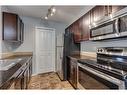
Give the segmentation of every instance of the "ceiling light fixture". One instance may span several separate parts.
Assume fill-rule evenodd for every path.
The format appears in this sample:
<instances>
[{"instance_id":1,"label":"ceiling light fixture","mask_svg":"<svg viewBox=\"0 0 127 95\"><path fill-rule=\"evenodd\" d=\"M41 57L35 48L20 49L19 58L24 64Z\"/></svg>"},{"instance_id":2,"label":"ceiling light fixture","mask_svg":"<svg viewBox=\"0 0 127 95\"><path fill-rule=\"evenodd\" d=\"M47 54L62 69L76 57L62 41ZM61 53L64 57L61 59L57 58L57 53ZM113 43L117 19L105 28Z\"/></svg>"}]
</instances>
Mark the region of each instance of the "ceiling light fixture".
<instances>
[{"instance_id":1,"label":"ceiling light fixture","mask_svg":"<svg viewBox=\"0 0 127 95\"><path fill-rule=\"evenodd\" d=\"M55 7L53 7L52 10L53 13L57 12L56 11Z\"/></svg>"},{"instance_id":2,"label":"ceiling light fixture","mask_svg":"<svg viewBox=\"0 0 127 95\"><path fill-rule=\"evenodd\" d=\"M45 15L45 19L48 19L47 15L46 17Z\"/></svg>"},{"instance_id":3,"label":"ceiling light fixture","mask_svg":"<svg viewBox=\"0 0 127 95\"><path fill-rule=\"evenodd\" d=\"M46 16L45 17L46 21L49 17L49 16L53 16L55 14L56 10L57 9L53 6L51 6L48 10L48 12Z\"/></svg>"},{"instance_id":4,"label":"ceiling light fixture","mask_svg":"<svg viewBox=\"0 0 127 95\"><path fill-rule=\"evenodd\" d=\"M53 16L55 14L52 13L49 15Z\"/></svg>"}]
</instances>

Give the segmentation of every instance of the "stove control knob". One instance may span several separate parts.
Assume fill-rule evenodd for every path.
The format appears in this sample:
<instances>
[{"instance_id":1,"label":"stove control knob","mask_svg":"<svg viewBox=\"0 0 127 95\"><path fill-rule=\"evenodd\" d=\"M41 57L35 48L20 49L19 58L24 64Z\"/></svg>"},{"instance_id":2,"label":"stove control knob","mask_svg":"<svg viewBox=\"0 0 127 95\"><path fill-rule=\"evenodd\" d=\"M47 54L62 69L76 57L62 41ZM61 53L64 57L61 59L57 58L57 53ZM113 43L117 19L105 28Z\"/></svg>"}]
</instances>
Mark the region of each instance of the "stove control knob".
<instances>
[{"instance_id":1,"label":"stove control knob","mask_svg":"<svg viewBox=\"0 0 127 95\"><path fill-rule=\"evenodd\" d=\"M102 49L98 49L98 52L102 52Z\"/></svg>"},{"instance_id":2,"label":"stove control knob","mask_svg":"<svg viewBox=\"0 0 127 95\"><path fill-rule=\"evenodd\" d=\"M97 52L99 52L99 49L97 49Z\"/></svg>"}]
</instances>

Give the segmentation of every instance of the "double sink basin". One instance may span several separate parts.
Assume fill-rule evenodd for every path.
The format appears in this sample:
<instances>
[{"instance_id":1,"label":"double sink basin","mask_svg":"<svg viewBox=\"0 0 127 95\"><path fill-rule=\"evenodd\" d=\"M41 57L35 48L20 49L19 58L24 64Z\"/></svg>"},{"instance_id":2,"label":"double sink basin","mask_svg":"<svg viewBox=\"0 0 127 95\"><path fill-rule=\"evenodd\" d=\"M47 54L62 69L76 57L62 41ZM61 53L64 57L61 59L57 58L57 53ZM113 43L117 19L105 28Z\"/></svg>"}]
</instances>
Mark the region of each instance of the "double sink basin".
<instances>
[{"instance_id":1,"label":"double sink basin","mask_svg":"<svg viewBox=\"0 0 127 95\"><path fill-rule=\"evenodd\" d=\"M19 58L15 59L8 59L0 60L0 71L4 71L8 70L12 67L14 66L22 60L22 58Z\"/></svg>"}]
</instances>

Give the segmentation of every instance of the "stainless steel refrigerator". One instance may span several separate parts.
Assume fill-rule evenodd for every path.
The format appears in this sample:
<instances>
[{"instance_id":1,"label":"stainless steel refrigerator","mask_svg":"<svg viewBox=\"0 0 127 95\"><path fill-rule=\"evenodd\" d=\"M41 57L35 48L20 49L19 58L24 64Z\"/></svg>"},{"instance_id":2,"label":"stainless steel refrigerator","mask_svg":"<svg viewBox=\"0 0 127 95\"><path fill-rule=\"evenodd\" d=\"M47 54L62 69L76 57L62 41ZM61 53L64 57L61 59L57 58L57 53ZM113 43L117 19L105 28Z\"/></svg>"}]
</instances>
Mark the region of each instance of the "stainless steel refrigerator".
<instances>
[{"instance_id":1,"label":"stainless steel refrigerator","mask_svg":"<svg viewBox=\"0 0 127 95\"><path fill-rule=\"evenodd\" d=\"M72 55L76 53L80 54L80 43L75 43L74 40L73 33L71 32L65 31L65 34L59 35L57 38L57 62L55 63L57 63L56 67L56 71L59 76L61 80L67 80L67 56Z\"/></svg>"},{"instance_id":2,"label":"stainless steel refrigerator","mask_svg":"<svg viewBox=\"0 0 127 95\"><path fill-rule=\"evenodd\" d=\"M62 63L63 59L63 55L64 41L64 34L60 34L62 35L58 35L56 41L57 41L56 44L57 42L56 49L57 54L56 52L57 56L56 54L57 57L56 58L56 71L62 81L64 79L63 74L63 68Z\"/></svg>"}]
</instances>

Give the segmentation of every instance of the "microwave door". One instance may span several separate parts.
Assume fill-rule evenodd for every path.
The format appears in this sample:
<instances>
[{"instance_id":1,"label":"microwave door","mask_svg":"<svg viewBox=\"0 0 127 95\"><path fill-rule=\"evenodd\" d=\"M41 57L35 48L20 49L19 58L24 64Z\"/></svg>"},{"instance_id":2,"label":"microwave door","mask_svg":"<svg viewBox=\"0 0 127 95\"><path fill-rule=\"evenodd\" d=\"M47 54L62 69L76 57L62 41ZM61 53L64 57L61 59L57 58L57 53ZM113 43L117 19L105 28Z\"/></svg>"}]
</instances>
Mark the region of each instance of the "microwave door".
<instances>
[{"instance_id":1,"label":"microwave door","mask_svg":"<svg viewBox=\"0 0 127 95\"><path fill-rule=\"evenodd\" d=\"M115 35L119 33L116 33L120 31L117 31L118 29L117 25L118 27L118 21L116 20L113 21L111 21L98 26L92 29L91 28L90 34L90 38L93 40L99 40L104 39L117 37L117 35Z\"/></svg>"},{"instance_id":2,"label":"microwave door","mask_svg":"<svg viewBox=\"0 0 127 95\"><path fill-rule=\"evenodd\" d=\"M123 36L127 36L127 15L125 16L124 16L120 18L119 19L119 24L120 36L122 37Z\"/></svg>"}]
</instances>

